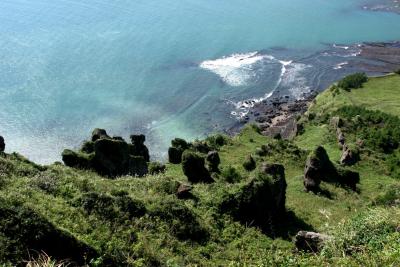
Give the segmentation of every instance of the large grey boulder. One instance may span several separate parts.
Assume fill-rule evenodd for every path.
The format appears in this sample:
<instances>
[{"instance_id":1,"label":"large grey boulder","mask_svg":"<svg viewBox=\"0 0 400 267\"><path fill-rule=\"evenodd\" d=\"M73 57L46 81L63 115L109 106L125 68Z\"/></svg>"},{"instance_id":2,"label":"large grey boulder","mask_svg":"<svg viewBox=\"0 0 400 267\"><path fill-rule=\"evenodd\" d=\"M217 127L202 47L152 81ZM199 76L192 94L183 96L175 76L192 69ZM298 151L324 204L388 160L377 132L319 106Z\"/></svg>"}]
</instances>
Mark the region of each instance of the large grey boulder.
<instances>
[{"instance_id":1,"label":"large grey boulder","mask_svg":"<svg viewBox=\"0 0 400 267\"><path fill-rule=\"evenodd\" d=\"M299 231L296 236L295 239L295 245L298 251L303 251L316 253L322 250L324 244L331 238L327 235L314 232L303 231Z\"/></svg>"}]
</instances>

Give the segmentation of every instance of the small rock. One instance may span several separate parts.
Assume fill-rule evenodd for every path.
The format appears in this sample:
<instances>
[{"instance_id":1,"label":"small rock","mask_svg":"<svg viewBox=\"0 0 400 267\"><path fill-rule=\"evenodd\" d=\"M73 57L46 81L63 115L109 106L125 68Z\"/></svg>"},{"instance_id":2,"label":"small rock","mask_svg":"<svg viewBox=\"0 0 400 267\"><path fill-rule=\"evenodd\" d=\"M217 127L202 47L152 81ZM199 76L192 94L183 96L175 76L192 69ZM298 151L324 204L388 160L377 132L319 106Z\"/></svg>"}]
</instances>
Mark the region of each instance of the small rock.
<instances>
[{"instance_id":1,"label":"small rock","mask_svg":"<svg viewBox=\"0 0 400 267\"><path fill-rule=\"evenodd\" d=\"M180 185L177 190L176 195L178 199L188 199L192 197L193 196L191 192L192 188L192 186L184 184L180 184Z\"/></svg>"},{"instance_id":2,"label":"small rock","mask_svg":"<svg viewBox=\"0 0 400 267\"><path fill-rule=\"evenodd\" d=\"M296 234L295 240L295 244L296 248L300 251L314 252L315 253L320 252L323 247L325 242L330 239L330 237L326 235L314 232L300 231Z\"/></svg>"}]
</instances>

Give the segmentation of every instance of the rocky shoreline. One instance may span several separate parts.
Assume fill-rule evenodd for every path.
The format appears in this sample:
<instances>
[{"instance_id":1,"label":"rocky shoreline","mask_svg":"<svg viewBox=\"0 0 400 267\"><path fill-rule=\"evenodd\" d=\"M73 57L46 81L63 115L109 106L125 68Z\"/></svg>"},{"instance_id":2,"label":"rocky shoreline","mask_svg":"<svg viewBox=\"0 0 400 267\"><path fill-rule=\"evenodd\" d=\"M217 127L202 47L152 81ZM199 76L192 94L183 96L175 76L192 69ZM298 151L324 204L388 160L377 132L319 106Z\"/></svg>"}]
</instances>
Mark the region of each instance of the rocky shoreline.
<instances>
[{"instance_id":1,"label":"rocky shoreline","mask_svg":"<svg viewBox=\"0 0 400 267\"><path fill-rule=\"evenodd\" d=\"M297 118L302 115L307 111L309 105L320 92L316 90L311 90L307 93L304 93L300 99L294 99L287 95L281 95L279 91L275 92L273 96L260 102L252 102L252 100L245 101L244 104L251 106L249 112L232 127L225 132L232 135L238 133L243 126L249 123L255 123L260 129L262 134L273 137L279 135L283 138L288 139L294 137L298 131ZM362 70L370 75L384 75L400 68L400 41L392 42L370 43L363 43L356 46L361 50L355 57L356 60L351 61L344 67L349 68Z\"/></svg>"}]
</instances>

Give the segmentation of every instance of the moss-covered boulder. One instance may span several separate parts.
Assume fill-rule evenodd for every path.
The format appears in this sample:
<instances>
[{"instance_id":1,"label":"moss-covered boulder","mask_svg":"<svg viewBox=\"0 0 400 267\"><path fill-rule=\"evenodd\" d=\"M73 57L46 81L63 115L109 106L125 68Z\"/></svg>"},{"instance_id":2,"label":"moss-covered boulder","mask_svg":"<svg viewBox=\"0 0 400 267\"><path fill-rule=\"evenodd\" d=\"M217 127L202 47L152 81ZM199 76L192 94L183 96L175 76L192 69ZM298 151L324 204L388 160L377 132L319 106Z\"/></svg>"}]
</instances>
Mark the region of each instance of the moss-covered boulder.
<instances>
[{"instance_id":1,"label":"moss-covered boulder","mask_svg":"<svg viewBox=\"0 0 400 267\"><path fill-rule=\"evenodd\" d=\"M220 160L219 153L216 151L211 151L207 153L206 161L208 170L213 173L219 173L219 165L221 161Z\"/></svg>"},{"instance_id":2,"label":"moss-covered boulder","mask_svg":"<svg viewBox=\"0 0 400 267\"><path fill-rule=\"evenodd\" d=\"M130 136L131 142L130 150L130 154L134 156L138 156L143 157L146 162L148 162L150 161L150 157L148 148L144 145L145 140L145 136L141 134L139 135L132 135Z\"/></svg>"},{"instance_id":3,"label":"moss-covered boulder","mask_svg":"<svg viewBox=\"0 0 400 267\"><path fill-rule=\"evenodd\" d=\"M182 158L182 168L183 172L190 182L195 183L208 183L213 182L213 180L210 175L209 171L206 169L205 164L205 160L202 156L195 152L189 151L191 150L187 150L183 153Z\"/></svg>"},{"instance_id":4,"label":"moss-covered boulder","mask_svg":"<svg viewBox=\"0 0 400 267\"><path fill-rule=\"evenodd\" d=\"M287 184L285 179L284 168L282 165L272 164L268 164L264 163L260 168L256 176L249 181L238 186L232 191L226 194L219 206L221 212L231 214L234 219L242 222L248 225L255 225L270 233L276 225L278 225L280 220L282 220L286 213L285 205Z\"/></svg>"},{"instance_id":5,"label":"moss-covered boulder","mask_svg":"<svg viewBox=\"0 0 400 267\"><path fill-rule=\"evenodd\" d=\"M67 149L63 151L62 158L65 164L70 167L85 169L93 169L98 173L105 176L114 177L126 175L132 175L143 176L147 174L148 170L146 158L148 158L148 151L143 143L145 139L141 134L137 139L133 138L135 145L130 145L123 139L119 137L115 138L110 138L104 129L95 129L92 134L92 141L88 141L84 142L80 150L77 152ZM135 149L139 147L141 149Z\"/></svg>"},{"instance_id":6,"label":"moss-covered boulder","mask_svg":"<svg viewBox=\"0 0 400 267\"><path fill-rule=\"evenodd\" d=\"M304 175L304 186L306 191L311 191L315 193L320 191L320 186L321 181L338 184L355 190L357 182L359 184L359 174L342 168L334 165L330 160L328 155L325 149L321 146L319 146L308 156L305 168Z\"/></svg>"},{"instance_id":7,"label":"moss-covered boulder","mask_svg":"<svg viewBox=\"0 0 400 267\"><path fill-rule=\"evenodd\" d=\"M184 139L178 138L176 138L171 141L171 147L169 147L168 152L168 159L170 163L175 164L180 164L182 161L182 155L184 151L190 147L189 143L187 143Z\"/></svg>"}]
</instances>

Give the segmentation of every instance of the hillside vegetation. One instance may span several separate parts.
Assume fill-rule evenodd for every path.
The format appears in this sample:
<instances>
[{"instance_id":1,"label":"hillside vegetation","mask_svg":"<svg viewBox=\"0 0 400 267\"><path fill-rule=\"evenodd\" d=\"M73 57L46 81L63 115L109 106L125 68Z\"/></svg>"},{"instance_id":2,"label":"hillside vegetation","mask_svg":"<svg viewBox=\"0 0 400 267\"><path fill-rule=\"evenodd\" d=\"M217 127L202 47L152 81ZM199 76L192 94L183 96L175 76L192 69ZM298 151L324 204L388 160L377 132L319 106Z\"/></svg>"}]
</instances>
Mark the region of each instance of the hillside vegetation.
<instances>
[{"instance_id":1,"label":"hillside vegetation","mask_svg":"<svg viewBox=\"0 0 400 267\"><path fill-rule=\"evenodd\" d=\"M344 89L334 85L318 96L298 122L302 131L292 140L273 139L260 134L256 126L248 125L238 135L231 137L216 135L188 146L177 140L170 150L170 157L183 154L182 163L166 165L151 163L150 174L143 177L124 176L112 177L101 176L89 167L74 169L58 163L48 166L39 166L16 154L0 153L0 260L4 265L25 264L28 260L43 260L43 251L52 259L73 265L109 266L400 266L400 75L392 75L370 79L360 88ZM306 191L303 184L305 165L318 146L323 146L330 160L339 173L352 171L359 174L360 181L354 189L339 182L321 179L318 192ZM297 251L293 241L299 230L323 233L330 237L319 251ZM204 162L202 149L218 151L220 164L210 164L218 162L215 154L205 162L211 175L203 182L197 174L205 167L197 162ZM340 164L345 149L358 156L348 164ZM87 154L90 162L94 161L93 154ZM345 140L338 140L338 135L345 136Z\"/></svg>"}]
</instances>

